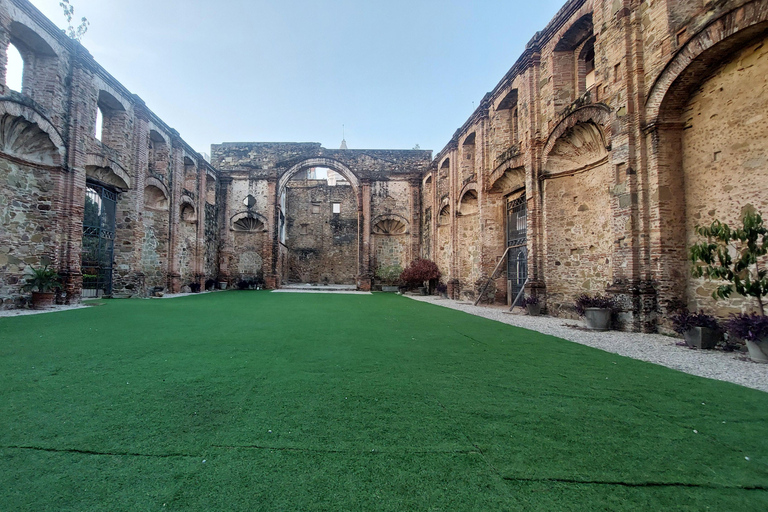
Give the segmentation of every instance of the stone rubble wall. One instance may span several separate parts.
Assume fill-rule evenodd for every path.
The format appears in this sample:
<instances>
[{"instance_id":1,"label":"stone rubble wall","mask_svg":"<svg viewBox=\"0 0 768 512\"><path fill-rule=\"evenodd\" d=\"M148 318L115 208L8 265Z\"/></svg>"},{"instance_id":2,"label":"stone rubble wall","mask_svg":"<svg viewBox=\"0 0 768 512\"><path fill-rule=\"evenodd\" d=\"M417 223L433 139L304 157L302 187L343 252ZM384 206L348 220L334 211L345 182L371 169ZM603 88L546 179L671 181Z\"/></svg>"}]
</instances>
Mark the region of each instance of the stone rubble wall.
<instances>
[{"instance_id":1,"label":"stone rubble wall","mask_svg":"<svg viewBox=\"0 0 768 512\"><path fill-rule=\"evenodd\" d=\"M718 218L735 224L745 206L752 204L768 216L768 189L757 184L766 182L766 42L768 3L764 0L659 0L652 2L616 2L605 0L571 0L532 38L521 56L435 158L423 177L423 216L432 215L430 229L422 229L422 254L433 254L454 297L470 298L478 295L478 283L489 277L506 248L506 203L524 192L527 204L528 294L539 296L551 314L574 317L573 300L582 293L605 293L617 298L624 330L668 330L671 299L724 316L734 312L754 310L756 304L738 297L716 303L710 296L715 284L690 278L687 247L696 240L693 228ZM461 202L468 189L477 189L479 210L475 221L461 215ZM505 275L496 278L496 301L507 302Z\"/></svg>"}]
</instances>

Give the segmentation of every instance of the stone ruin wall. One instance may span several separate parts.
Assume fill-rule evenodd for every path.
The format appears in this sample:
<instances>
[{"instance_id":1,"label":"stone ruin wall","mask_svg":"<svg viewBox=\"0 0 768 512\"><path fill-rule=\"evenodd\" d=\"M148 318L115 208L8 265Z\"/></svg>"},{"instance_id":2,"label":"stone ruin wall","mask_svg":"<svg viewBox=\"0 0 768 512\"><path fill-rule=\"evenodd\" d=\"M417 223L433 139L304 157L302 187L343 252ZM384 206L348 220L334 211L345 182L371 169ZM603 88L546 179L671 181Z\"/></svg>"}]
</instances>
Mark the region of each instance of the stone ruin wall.
<instances>
[{"instance_id":1,"label":"stone ruin wall","mask_svg":"<svg viewBox=\"0 0 768 512\"><path fill-rule=\"evenodd\" d=\"M4 141L0 156L0 307L23 306L28 295L20 290L26 269L50 262L63 278L64 287L58 301L69 303L78 301L82 291L81 255L83 243L83 220L87 185L93 183L117 193L111 294L116 297L145 296L155 287L177 292L187 280L203 283L208 278L217 278L215 265L203 265L204 229L180 223L183 196L189 199L195 222L204 222L206 182L213 184L214 195L207 198L215 204L216 171L138 98L100 67L83 47L67 37L26 0L3 0L0 4L0 76L6 77L7 45L14 44L26 62L21 92L11 90L4 81L0 86L0 115ZM100 141L95 134L97 110L102 110L104 121ZM206 223L217 225L218 219L208 218Z\"/></svg>"},{"instance_id":2,"label":"stone ruin wall","mask_svg":"<svg viewBox=\"0 0 768 512\"><path fill-rule=\"evenodd\" d=\"M675 298L723 317L734 311L751 311L755 305L738 297L717 303L710 297L714 284L691 279L686 249L694 240L693 227L719 218L734 223L747 203L767 213L768 191L756 184L766 182L765 66L768 2L698 0L642 2L626 6L620 2L574 0L566 3L549 24L532 38L525 51L435 159L423 179L423 219L431 217L429 229L423 229L422 252L438 262L453 298L474 298L479 293L478 284L488 279L506 247L506 204L509 199L525 192L527 207L528 294L541 296L551 313L574 317L573 300L581 293L607 293L620 302L624 329L645 330L667 329L669 315L668 302ZM462 214L467 190L477 190L478 213ZM508 301L504 272L495 279L496 301Z\"/></svg>"},{"instance_id":3,"label":"stone ruin wall","mask_svg":"<svg viewBox=\"0 0 768 512\"><path fill-rule=\"evenodd\" d=\"M350 185L331 186L324 180L293 179L288 183L286 202L286 246L288 250L288 270L282 281L292 283L355 284L358 276L358 224L357 197ZM340 213L336 214L332 210L332 203L339 203Z\"/></svg>"},{"instance_id":4,"label":"stone ruin wall","mask_svg":"<svg viewBox=\"0 0 768 512\"><path fill-rule=\"evenodd\" d=\"M239 215L262 219L264 234L261 245L249 245L259 251L265 283L272 286L291 281L316 282L349 282L350 278L364 289L373 285L375 271L382 261L398 262L403 266L420 255L421 199L421 177L429 166L432 152L415 150L329 150L316 143L224 143L212 147L212 161L224 178L224 217L231 221ZM344 175L351 184L330 186L304 179L309 168L329 168ZM231 227L222 241L222 260L231 261L236 256L242 235ZM301 276L290 268L297 255L324 255ZM226 271L231 280L239 280L241 272L229 262ZM335 220L329 203L337 200L342 203L342 213ZM281 213L285 221L285 242L280 242ZM321 213L311 214L312 202L324 209ZM249 195L254 199L250 209L242 203ZM286 186L285 202L281 204L281 186ZM302 235L302 224L307 232Z\"/></svg>"}]
</instances>

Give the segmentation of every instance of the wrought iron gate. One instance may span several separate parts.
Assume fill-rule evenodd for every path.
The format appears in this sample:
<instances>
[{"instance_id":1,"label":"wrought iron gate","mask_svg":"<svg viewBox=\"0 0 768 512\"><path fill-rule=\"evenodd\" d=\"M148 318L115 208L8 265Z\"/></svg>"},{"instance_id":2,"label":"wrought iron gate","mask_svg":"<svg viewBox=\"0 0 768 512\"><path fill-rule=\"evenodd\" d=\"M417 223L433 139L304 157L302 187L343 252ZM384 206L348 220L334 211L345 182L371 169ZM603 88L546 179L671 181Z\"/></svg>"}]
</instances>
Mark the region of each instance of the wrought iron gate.
<instances>
[{"instance_id":1,"label":"wrought iron gate","mask_svg":"<svg viewBox=\"0 0 768 512\"><path fill-rule=\"evenodd\" d=\"M114 250L117 193L95 183L87 183L83 227L82 254L81 260L83 277L83 297L95 297L112 294L112 277Z\"/></svg>"},{"instance_id":2,"label":"wrought iron gate","mask_svg":"<svg viewBox=\"0 0 768 512\"><path fill-rule=\"evenodd\" d=\"M507 261L507 268L508 284L510 300L514 299L523 287L527 278L527 205L525 193L523 195L507 202L507 246L509 250Z\"/></svg>"}]
</instances>

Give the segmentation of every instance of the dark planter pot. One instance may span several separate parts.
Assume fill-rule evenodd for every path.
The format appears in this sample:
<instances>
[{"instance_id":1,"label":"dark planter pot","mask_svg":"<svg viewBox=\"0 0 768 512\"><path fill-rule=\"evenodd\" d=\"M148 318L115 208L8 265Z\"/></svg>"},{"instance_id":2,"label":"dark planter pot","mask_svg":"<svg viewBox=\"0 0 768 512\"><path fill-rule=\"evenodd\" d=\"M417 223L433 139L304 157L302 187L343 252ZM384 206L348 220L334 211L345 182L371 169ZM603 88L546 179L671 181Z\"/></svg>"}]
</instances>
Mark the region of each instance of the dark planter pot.
<instances>
[{"instance_id":1,"label":"dark planter pot","mask_svg":"<svg viewBox=\"0 0 768 512\"><path fill-rule=\"evenodd\" d=\"M754 341L746 340L746 343L750 358L753 361L763 363L768 363L768 338L764 338L759 341Z\"/></svg>"},{"instance_id":2,"label":"dark planter pot","mask_svg":"<svg viewBox=\"0 0 768 512\"><path fill-rule=\"evenodd\" d=\"M530 316L540 316L541 312L541 304L528 304L527 306L526 304L527 314Z\"/></svg>"},{"instance_id":3,"label":"dark planter pot","mask_svg":"<svg viewBox=\"0 0 768 512\"><path fill-rule=\"evenodd\" d=\"M611 310L604 308L585 308L585 321L587 329L598 331L606 331L610 330L611 316Z\"/></svg>"},{"instance_id":4,"label":"dark planter pot","mask_svg":"<svg viewBox=\"0 0 768 512\"><path fill-rule=\"evenodd\" d=\"M55 292L32 292L32 309L38 310L42 310L50 308L54 306L55 296Z\"/></svg>"},{"instance_id":5,"label":"dark planter pot","mask_svg":"<svg viewBox=\"0 0 768 512\"><path fill-rule=\"evenodd\" d=\"M698 349L714 349L721 337L721 333L719 330L702 327L694 327L683 333L686 344L690 347Z\"/></svg>"}]
</instances>

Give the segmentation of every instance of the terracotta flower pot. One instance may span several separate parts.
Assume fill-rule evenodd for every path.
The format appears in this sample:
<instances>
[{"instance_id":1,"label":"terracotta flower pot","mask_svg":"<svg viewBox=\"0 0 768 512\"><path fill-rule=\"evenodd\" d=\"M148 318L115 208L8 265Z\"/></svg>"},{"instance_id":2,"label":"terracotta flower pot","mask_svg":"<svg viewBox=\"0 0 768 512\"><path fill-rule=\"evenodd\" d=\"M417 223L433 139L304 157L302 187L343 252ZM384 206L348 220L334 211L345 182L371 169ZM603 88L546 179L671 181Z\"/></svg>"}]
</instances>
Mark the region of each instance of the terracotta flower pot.
<instances>
[{"instance_id":1,"label":"terracotta flower pot","mask_svg":"<svg viewBox=\"0 0 768 512\"><path fill-rule=\"evenodd\" d=\"M42 310L50 308L54 306L55 292L32 292L32 309L38 310Z\"/></svg>"}]
</instances>

